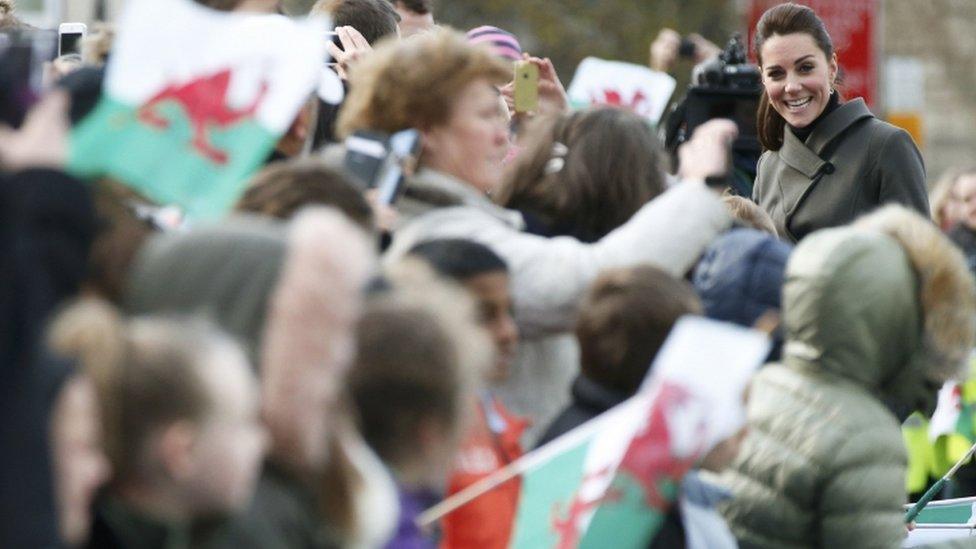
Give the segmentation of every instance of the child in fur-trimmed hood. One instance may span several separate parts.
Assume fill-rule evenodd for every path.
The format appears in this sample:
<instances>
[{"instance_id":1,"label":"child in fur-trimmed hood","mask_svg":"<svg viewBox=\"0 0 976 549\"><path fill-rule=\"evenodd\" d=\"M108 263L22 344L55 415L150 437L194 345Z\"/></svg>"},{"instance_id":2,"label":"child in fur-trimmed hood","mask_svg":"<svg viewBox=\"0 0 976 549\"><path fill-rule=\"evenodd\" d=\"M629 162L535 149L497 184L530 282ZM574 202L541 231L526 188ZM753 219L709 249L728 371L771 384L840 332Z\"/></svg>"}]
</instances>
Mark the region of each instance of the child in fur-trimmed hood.
<instances>
[{"instance_id":1,"label":"child in fur-trimmed hood","mask_svg":"<svg viewBox=\"0 0 976 549\"><path fill-rule=\"evenodd\" d=\"M929 411L934 408L936 393L945 380L959 375L976 333L974 284L960 253L928 220L900 206L887 206L846 227L818 231L798 244L786 267L782 302L785 341L782 362L762 369L752 384L748 409L749 432L735 465L722 479L736 497L722 509L741 547L899 547L907 529L903 522L907 457L894 409Z\"/></svg>"}]
</instances>

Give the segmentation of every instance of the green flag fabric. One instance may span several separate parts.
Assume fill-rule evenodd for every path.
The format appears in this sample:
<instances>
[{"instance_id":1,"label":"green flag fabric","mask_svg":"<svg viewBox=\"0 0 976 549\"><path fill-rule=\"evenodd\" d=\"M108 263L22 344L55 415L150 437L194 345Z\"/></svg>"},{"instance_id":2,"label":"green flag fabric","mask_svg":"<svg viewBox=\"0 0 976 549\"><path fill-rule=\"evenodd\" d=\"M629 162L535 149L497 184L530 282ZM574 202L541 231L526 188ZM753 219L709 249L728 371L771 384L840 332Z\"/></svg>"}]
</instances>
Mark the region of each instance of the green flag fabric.
<instances>
[{"instance_id":1,"label":"green flag fabric","mask_svg":"<svg viewBox=\"0 0 976 549\"><path fill-rule=\"evenodd\" d=\"M965 526L976 529L976 497L969 497L950 500L938 500L930 502L919 514L916 518L916 525L921 527L950 525Z\"/></svg>"}]
</instances>

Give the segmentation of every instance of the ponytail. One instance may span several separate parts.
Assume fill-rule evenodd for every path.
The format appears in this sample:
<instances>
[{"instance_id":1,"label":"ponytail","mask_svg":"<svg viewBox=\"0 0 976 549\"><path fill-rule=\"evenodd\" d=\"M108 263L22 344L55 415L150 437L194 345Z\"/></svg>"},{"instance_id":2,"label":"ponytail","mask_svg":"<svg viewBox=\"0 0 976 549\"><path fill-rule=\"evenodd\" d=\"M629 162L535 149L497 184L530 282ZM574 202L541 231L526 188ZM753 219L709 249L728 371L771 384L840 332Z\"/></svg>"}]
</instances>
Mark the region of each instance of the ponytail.
<instances>
[{"instance_id":1,"label":"ponytail","mask_svg":"<svg viewBox=\"0 0 976 549\"><path fill-rule=\"evenodd\" d=\"M760 142L764 150L778 151L782 147L784 139L785 124L785 119L772 107L765 89L761 92L757 114L757 134Z\"/></svg>"}]
</instances>

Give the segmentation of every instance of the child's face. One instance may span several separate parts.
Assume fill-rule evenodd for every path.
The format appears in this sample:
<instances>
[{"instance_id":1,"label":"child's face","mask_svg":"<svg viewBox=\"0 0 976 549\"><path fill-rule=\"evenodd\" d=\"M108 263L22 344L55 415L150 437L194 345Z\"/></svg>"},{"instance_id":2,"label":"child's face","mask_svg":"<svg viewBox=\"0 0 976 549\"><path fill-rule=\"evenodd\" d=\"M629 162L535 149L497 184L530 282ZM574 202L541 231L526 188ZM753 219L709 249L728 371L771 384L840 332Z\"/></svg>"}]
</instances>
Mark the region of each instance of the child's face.
<instances>
[{"instance_id":1,"label":"child's face","mask_svg":"<svg viewBox=\"0 0 976 549\"><path fill-rule=\"evenodd\" d=\"M976 174L961 176L957 181L954 190L954 194L958 197L959 203L959 213L961 222L965 224L970 230L976 230Z\"/></svg>"},{"instance_id":2,"label":"child's face","mask_svg":"<svg viewBox=\"0 0 976 549\"><path fill-rule=\"evenodd\" d=\"M209 416L200 426L192 448L193 472L186 478L186 485L196 511L202 513L231 511L241 509L250 501L267 447L267 435L259 417L259 393L257 383L249 368L246 358L237 348L225 346L204 365L204 379L211 391L214 406Z\"/></svg>"},{"instance_id":3,"label":"child's face","mask_svg":"<svg viewBox=\"0 0 976 549\"><path fill-rule=\"evenodd\" d=\"M82 375L75 375L62 388L55 403L51 420L51 444L53 461L55 488L59 517L59 526L62 539L69 546L80 545L88 538L91 520L90 507L96 491L109 478L110 466L101 446L101 429L95 390L90 380Z\"/></svg>"},{"instance_id":4,"label":"child's face","mask_svg":"<svg viewBox=\"0 0 976 549\"><path fill-rule=\"evenodd\" d=\"M465 288L476 298L480 312L480 323L490 334L494 343L496 358L493 369L488 375L489 381L500 381L507 378L515 355L519 337L518 330L512 315L512 301L509 288L509 275L503 271L480 274L464 281Z\"/></svg>"}]
</instances>

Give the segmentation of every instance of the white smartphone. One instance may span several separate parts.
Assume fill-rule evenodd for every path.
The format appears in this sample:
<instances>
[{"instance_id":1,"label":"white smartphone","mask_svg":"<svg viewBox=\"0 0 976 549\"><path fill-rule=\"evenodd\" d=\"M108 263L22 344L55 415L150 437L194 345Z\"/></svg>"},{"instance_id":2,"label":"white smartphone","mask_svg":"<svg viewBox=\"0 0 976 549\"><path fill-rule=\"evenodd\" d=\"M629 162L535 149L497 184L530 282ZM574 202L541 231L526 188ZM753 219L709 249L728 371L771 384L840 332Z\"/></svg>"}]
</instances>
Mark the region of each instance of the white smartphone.
<instances>
[{"instance_id":1,"label":"white smartphone","mask_svg":"<svg viewBox=\"0 0 976 549\"><path fill-rule=\"evenodd\" d=\"M80 47L81 39L87 34L87 26L83 23L63 23L59 25L59 45L58 54L59 56L72 53L80 53Z\"/></svg>"}]
</instances>

